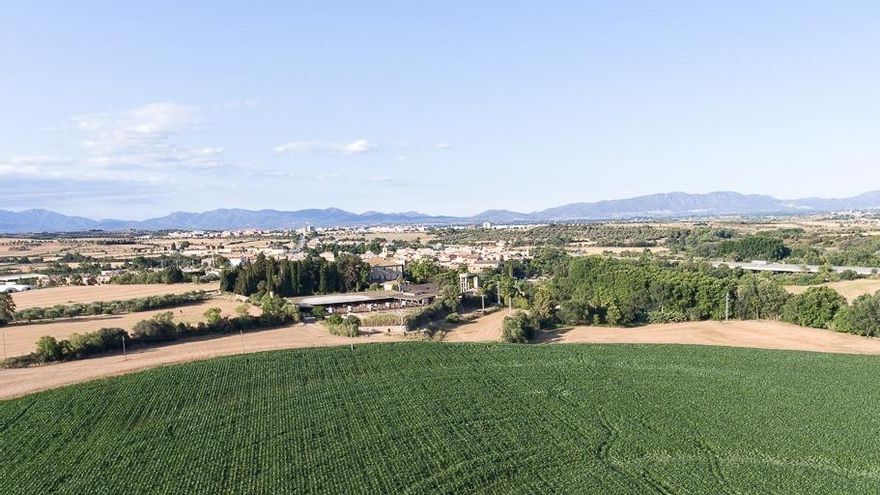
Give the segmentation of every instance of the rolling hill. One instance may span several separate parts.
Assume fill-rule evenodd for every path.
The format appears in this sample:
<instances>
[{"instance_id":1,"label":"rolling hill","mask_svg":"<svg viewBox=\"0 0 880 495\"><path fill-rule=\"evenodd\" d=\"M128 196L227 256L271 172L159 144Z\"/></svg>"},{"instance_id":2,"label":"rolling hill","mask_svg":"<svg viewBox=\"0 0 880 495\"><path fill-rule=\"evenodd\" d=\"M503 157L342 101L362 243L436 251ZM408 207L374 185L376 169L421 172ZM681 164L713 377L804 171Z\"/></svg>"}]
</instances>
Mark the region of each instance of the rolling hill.
<instances>
[{"instance_id":1,"label":"rolling hill","mask_svg":"<svg viewBox=\"0 0 880 495\"><path fill-rule=\"evenodd\" d=\"M343 226L401 224L453 224L491 222L495 223L540 222L645 218L673 218L724 215L792 215L847 210L860 210L880 208L880 190L848 198L811 198L784 200L765 195L745 194L734 192L716 192L701 194L674 192L595 202L573 203L529 213L504 210L490 210L468 217L434 216L415 212L387 213L371 211L359 214L335 208L290 211L274 210L220 209L203 212L175 212L165 216L139 221L109 219L95 220L38 209L19 211L0 210L0 232L10 233L132 229L141 230L182 229L217 230L252 228L275 229L291 229L307 225L322 226Z\"/></svg>"}]
</instances>

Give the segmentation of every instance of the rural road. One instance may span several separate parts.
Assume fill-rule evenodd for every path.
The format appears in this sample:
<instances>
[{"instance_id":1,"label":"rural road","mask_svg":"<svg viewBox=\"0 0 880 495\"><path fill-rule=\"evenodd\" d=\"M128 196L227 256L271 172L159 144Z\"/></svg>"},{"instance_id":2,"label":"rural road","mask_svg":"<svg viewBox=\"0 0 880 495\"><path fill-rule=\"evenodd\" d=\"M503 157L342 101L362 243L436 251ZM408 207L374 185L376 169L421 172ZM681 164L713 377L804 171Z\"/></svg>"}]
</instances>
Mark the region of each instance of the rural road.
<instances>
[{"instance_id":1,"label":"rural road","mask_svg":"<svg viewBox=\"0 0 880 495\"><path fill-rule=\"evenodd\" d=\"M230 355L282 349L402 341L404 337L385 334L366 335L353 338L334 336L318 325L310 324L236 335L194 339L130 353L127 357L115 355L38 367L0 370L0 400L75 383L134 372L158 366ZM542 334L538 342L554 344L585 343L692 344L857 354L880 354L880 340L823 330L811 329L774 321L738 321L724 322L707 321L676 324L654 325L632 328L594 327L576 327ZM452 342L486 342L499 340L501 323L508 311L499 311L449 332L443 341Z\"/></svg>"}]
</instances>

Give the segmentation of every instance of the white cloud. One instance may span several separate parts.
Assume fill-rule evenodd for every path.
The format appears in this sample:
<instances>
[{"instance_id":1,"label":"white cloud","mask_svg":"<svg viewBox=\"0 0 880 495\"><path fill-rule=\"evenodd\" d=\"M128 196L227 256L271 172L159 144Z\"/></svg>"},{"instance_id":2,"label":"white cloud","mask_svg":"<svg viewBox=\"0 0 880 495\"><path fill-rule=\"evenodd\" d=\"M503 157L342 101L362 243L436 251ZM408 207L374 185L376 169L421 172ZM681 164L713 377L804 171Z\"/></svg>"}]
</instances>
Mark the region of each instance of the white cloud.
<instances>
[{"instance_id":1,"label":"white cloud","mask_svg":"<svg viewBox=\"0 0 880 495\"><path fill-rule=\"evenodd\" d=\"M340 178L340 174L338 173L330 173L326 174L318 174L313 176L314 179L324 181L330 180L334 180Z\"/></svg>"},{"instance_id":2,"label":"white cloud","mask_svg":"<svg viewBox=\"0 0 880 495\"><path fill-rule=\"evenodd\" d=\"M330 142L298 141L284 144L275 147L274 151L281 153L290 153L303 155L316 153L325 154L333 154L350 155L359 154L375 150L379 146L364 139L358 139L348 143Z\"/></svg>"},{"instance_id":3,"label":"white cloud","mask_svg":"<svg viewBox=\"0 0 880 495\"><path fill-rule=\"evenodd\" d=\"M69 176L76 171L74 167L74 161L66 158L51 156L35 155L37 156L16 156L4 160L0 159L0 176L18 176L41 177L62 177Z\"/></svg>"},{"instance_id":4,"label":"white cloud","mask_svg":"<svg viewBox=\"0 0 880 495\"><path fill-rule=\"evenodd\" d=\"M76 129L82 133L81 147L88 153L87 164L94 167L111 168L150 168L154 169L211 168L223 165L217 156L223 152L222 148L196 147L182 143L186 137L199 129L200 117L198 108L172 103L151 103L128 111L113 113L100 113L77 116L72 119Z\"/></svg>"}]
</instances>

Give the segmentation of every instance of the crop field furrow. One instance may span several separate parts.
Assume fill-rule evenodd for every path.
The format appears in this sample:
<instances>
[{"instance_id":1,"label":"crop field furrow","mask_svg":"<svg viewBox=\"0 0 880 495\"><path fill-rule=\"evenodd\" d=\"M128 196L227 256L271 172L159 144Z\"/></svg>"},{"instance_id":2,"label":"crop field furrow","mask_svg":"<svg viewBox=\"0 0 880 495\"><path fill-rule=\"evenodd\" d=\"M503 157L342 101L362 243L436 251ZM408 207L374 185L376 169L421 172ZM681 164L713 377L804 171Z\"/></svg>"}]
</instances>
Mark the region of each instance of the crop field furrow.
<instances>
[{"instance_id":1,"label":"crop field furrow","mask_svg":"<svg viewBox=\"0 0 880 495\"><path fill-rule=\"evenodd\" d=\"M871 493L880 482L880 428L874 415L880 394L880 365L874 357L682 346L535 346L404 343L296 350L229 357L146 371L0 402L0 493L110 494L115 493L579 493Z\"/></svg>"},{"instance_id":2,"label":"crop field furrow","mask_svg":"<svg viewBox=\"0 0 880 495\"><path fill-rule=\"evenodd\" d=\"M588 397L592 394L563 389L561 393L542 393L540 402L533 407L536 414L553 416L553 421L540 421L539 424L553 426L567 436L565 441L575 441L575 447L571 452L578 452L577 457L571 461L577 463L583 462L586 453L580 450L585 449L589 451L589 445L596 445L595 451L599 454L599 463L592 468L599 468L603 476L608 478L623 489L632 489L640 484L641 478L624 471L608 458L606 449L610 447L609 438L612 442L618 431L606 422L584 422L583 418L586 414L601 418L601 402L594 399L581 402L571 400L572 396L577 397L581 395ZM505 379L527 390L550 385L557 388L563 387L565 380L559 379L558 372L547 375L535 372L527 378L520 374L504 374ZM545 362L530 363L536 371L553 371L553 366ZM558 403L566 403L568 407L554 407Z\"/></svg>"}]
</instances>

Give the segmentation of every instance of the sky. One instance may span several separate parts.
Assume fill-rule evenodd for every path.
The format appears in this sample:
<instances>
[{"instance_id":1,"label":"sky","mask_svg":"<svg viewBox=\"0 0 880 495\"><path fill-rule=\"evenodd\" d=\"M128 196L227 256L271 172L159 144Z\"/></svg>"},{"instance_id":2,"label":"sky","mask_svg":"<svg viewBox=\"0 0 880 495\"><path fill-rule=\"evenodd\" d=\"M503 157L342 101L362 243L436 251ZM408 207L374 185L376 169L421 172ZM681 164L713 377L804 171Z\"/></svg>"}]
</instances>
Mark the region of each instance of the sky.
<instances>
[{"instance_id":1,"label":"sky","mask_svg":"<svg viewBox=\"0 0 880 495\"><path fill-rule=\"evenodd\" d=\"M849 196L880 188L880 2L630 2L472 2L350 2L42 1L5 2L0 12L0 209L42 208L94 218L144 219L174 212L232 208L289 210L334 207L356 212L375 211L467 215L494 208L528 212L564 204L675 191L699 193L724 190L775 195L780 198Z\"/></svg>"}]
</instances>

